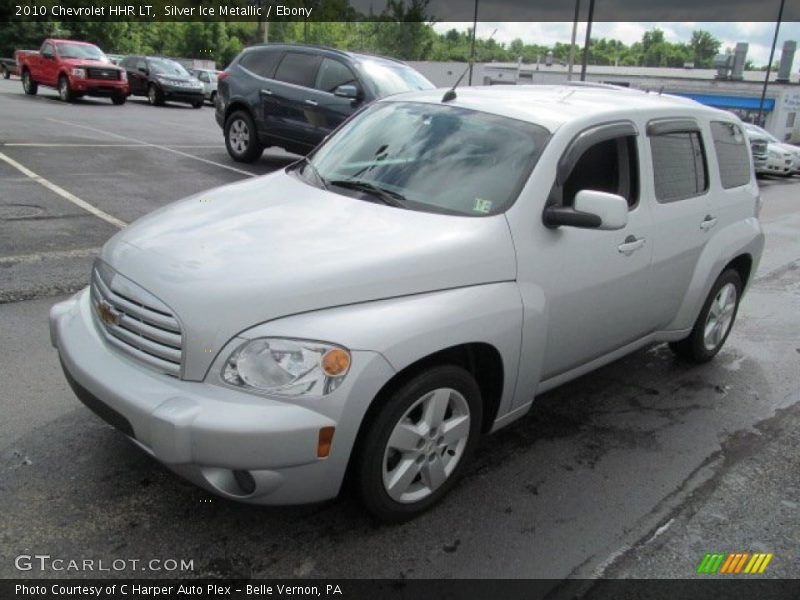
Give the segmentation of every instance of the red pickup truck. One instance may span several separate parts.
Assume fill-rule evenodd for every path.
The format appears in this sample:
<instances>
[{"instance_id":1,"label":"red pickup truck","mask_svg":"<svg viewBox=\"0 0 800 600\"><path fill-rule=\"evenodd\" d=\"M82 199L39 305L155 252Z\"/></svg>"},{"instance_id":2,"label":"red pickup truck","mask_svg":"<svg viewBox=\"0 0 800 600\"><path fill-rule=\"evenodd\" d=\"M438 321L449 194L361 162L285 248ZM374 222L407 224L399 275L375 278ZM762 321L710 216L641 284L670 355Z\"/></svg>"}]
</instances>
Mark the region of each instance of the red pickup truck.
<instances>
[{"instance_id":1,"label":"red pickup truck","mask_svg":"<svg viewBox=\"0 0 800 600\"><path fill-rule=\"evenodd\" d=\"M126 70L114 66L97 46L83 42L59 39L46 39L38 52L26 53L18 56L19 68L25 93L29 95L36 94L40 85L56 88L62 101L68 102L85 95L93 96L110 97L114 104L121 105L125 103L129 92Z\"/></svg>"}]
</instances>

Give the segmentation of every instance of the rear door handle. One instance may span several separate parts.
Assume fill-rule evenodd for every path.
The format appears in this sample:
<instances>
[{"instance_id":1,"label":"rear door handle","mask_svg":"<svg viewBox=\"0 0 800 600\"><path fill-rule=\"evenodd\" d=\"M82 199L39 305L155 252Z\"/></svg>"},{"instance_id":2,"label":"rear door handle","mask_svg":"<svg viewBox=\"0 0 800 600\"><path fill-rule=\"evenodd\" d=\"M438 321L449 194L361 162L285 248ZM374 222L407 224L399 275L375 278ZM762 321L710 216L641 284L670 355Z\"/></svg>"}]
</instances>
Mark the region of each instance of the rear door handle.
<instances>
[{"instance_id":1,"label":"rear door handle","mask_svg":"<svg viewBox=\"0 0 800 600\"><path fill-rule=\"evenodd\" d=\"M307 105L314 106L318 106L318 102L310 99L306 99L305 102Z\"/></svg>"},{"instance_id":2,"label":"rear door handle","mask_svg":"<svg viewBox=\"0 0 800 600\"><path fill-rule=\"evenodd\" d=\"M644 238L637 238L632 235L628 235L622 244L618 246L618 251L625 256L629 256L644 246L646 241Z\"/></svg>"},{"instance_id":3,"label":"rear door handle","mask_svg":"<svg viewBox=\"0 0 800 600\"><path fill-rule=\"evenodd\" d=\"M273 92L271 90L267 89L261 89L260 92L261 95L268 96L272 96L273 94Z\"/></svg>"},{"instance_id":4,"label":"rear door handle","mask_svg":"<svg viewBox=\"0 0 800 600\"><path fill-rule=\"evenodd\" d=\"M701 222L700 227L703 231L708 231L716 225L717 219L710 215L706 215L705 219Z\"/></svg>"}]
</instances>

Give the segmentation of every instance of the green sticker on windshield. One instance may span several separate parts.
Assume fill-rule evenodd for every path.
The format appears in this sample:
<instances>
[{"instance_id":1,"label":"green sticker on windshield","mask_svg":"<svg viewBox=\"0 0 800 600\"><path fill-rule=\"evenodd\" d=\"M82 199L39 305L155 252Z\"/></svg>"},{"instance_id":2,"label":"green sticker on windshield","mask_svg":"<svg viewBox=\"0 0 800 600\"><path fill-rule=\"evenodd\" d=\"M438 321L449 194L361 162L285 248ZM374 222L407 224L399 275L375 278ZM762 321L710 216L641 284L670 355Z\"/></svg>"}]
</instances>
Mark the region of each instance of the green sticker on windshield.
<instances>
[{"instance_id":1,"label":"green sticker on windshield","mask_svg":"<svg viewBox=\"0 0 800 600\"><path fill-rule=\"evenodd\" d=\"M483 213L485 214L490 212L492 207L492 201L476 197L475 200L475 204L473 210L476 212Z\"/></svg>"}]
</instances>

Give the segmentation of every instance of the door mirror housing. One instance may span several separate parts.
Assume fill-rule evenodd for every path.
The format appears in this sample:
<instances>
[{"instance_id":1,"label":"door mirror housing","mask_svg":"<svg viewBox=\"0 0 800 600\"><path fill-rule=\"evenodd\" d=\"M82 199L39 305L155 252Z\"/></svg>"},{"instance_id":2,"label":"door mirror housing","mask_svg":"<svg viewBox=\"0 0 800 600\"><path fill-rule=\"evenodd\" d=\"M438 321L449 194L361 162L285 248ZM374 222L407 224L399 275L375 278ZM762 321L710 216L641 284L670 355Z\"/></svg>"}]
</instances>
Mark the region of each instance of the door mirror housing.
<instances>
[{"instance_id":1,"label":"door mirror housing","mask_svg":"<svg viewBox=\"0 0 800 600\"><path fill-rule=\"evenodd\" d=\"M355 85L344 84L337 87L334 91L334 95L340 97L354 99L358 98L358 91Z\"/></svg>"},{"instance_id":2,"label":"door mirror housing","mask_svg":"<svg viewBox=\"0 0 800 600\"><path fill-rule=\"evenodd\" d=\"M573 207L551 206L546 208L543 217L545 225L551 228L556 228L560 226L567 226L590 229L617 230L624 228L627 224L628 216L628 203L622 196L593 190L581 190L575 195Z\"/></svg>"},{"instance_id":3,"label":"door mirror housing","mask_svg":"<svg viewBox=\"0 0 800 600\"><path fill-rule=\"evenodd\" d=\"M41 55L43 58L48 59L54 59L54 54L50 52L42 52Z\"/></svg>"}]
</instances>

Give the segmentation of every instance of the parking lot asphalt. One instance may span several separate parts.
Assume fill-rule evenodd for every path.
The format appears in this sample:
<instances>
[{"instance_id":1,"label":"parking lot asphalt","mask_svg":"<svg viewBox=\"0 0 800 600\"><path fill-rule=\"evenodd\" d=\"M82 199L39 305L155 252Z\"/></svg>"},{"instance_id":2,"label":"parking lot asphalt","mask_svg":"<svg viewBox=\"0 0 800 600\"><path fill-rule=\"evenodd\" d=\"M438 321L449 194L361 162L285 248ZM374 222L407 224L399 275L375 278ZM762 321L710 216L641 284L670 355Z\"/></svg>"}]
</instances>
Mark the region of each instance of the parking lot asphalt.
<instances>
[{"instance_id":1,"label":"parking lot asphalt","mask_svg":"<svg viewBox=\"0 0 800 600\"><path fill-rule=\"evenodd\" d=\"M244 166L229 161L211 108L151 107L135 100L120 108L98 99L65 106L44 88L37 97L24 97L18 80L0 82L0 153L12 161L0 160L0 429L0 492L4 508L0 524L0 577L92 576L98 573L20 572L13 567L15 555L37 553L66 558L193 559L194 570L181 576L290 577L591 577L604 574L661 577L690 577L705 552L753 550L776 552L766 576L796 576L800 516L795 493L788 484L797 462L770 461L772 473L759 478L745 469L798 445L778 423L792 423L800 404L800 211L798 178L761 180L767 245L762 263L726 347L713 363L697 368L677 362L663 344L642 350L538 398L530 415L483 441L465 477L442 504L413 522L397 526L376 525L349 496L316 506L277 508L246 506L210 496L157 464L86 410L67 387L48 339L46 316L59 294L85 285L93 253L119 226L171 201L217 185L268 172L294 159L290 154L269 150L257 164ZM161 577L177 573L122 570L101 575ZM780 527L758 529L767 513ZM100 215L80 207L70 197L89 203ZM740 496L720 499L731 488Z\"/></svg>"}]
</instances>

